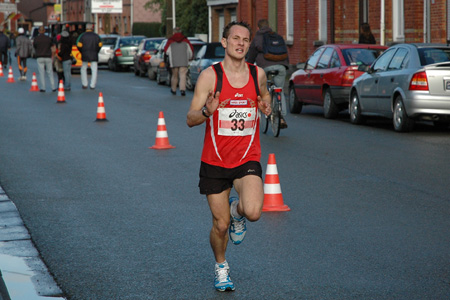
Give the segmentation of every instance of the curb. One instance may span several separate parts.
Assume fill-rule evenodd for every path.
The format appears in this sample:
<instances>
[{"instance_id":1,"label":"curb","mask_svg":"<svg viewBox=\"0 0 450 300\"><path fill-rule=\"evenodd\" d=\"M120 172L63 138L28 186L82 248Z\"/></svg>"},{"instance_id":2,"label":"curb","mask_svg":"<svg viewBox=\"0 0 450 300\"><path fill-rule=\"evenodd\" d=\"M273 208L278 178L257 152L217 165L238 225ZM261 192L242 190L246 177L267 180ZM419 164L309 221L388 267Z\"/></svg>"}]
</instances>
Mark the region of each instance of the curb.
<instances>
[{"instance_id":1,"label":"curb","mask_svg":"<svg viewBox=\"0 0 450 300\"><path fill-rule=\"evenodd\" d=\"M62 292L50 274L45 264L41 259L37 250L34 246L28 231L25 226L15 205L8 197L0 185L0 300L41 300L51 298L56 300L59 299L64 300Z\"/></svg>"}]
</instances>

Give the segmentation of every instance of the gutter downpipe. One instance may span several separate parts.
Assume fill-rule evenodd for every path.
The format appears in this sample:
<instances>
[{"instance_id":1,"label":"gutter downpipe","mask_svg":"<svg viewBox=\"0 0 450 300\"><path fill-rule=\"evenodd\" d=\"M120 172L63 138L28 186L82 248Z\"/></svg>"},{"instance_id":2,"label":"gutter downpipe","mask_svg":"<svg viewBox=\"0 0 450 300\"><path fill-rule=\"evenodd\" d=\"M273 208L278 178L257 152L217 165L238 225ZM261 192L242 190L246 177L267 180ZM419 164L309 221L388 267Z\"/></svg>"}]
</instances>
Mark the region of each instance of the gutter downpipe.
<instances>
[{"instance_id":1,"label":"gutter downpipe","mask_svg":"<svg viewBox=\"0 0 450 300\"><path fill-rule=\"evenodd\" d=\"M380 43L381 45L385 45L385 0L381 0L381 4L380 21Z\"/></svg>"}]
</instances>

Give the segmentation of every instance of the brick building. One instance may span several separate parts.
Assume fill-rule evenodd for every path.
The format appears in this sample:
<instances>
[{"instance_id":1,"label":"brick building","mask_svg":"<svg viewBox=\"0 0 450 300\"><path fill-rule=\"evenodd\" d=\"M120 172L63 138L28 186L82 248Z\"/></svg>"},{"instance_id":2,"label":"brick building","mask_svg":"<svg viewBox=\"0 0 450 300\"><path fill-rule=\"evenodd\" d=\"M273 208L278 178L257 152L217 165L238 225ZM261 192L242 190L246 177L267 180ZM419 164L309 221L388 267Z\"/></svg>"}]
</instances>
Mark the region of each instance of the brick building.
<instances>
[{"instance_id":1,"label":"brick building","mask_svg":"<svg viewBox=\"0 0 450 300\"><path fill-rule=\"evenodd\" d=\"M210 18L209 41L219 41L223 26L233 20L245 20L252 26L253 31L257 31L257 20L264 18L268 19L272 28L284 37L288 44L291 64L306 60L316 47L322 44L331 43L343 44L357 42L359 35L359 24L368 22L378 43L388 45L401 42L411 43L416 42L446 43L450 38L449 22L450 0L239 0L207 0Z\"/></svg>"}]
</instances>

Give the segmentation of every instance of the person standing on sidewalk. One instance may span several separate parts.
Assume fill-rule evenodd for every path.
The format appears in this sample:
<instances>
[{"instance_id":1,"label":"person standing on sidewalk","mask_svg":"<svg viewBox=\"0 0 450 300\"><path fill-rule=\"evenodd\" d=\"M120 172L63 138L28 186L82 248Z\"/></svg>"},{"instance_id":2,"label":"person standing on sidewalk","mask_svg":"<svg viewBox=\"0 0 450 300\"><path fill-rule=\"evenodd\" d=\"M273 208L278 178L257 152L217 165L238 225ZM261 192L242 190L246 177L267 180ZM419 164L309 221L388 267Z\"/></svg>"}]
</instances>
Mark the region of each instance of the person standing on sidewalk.
<instances>
[{"instance_id":1,"label":"person standing on sidewalk","mask_svg":"<svg viewBox=\"0 0 450 300\"><path fill-rule=\"evenodd\" d=\"M273 79L275 86L283 88L285 83L286 71L289 67L289 60L286 47L286 55L283 55L278 58L270 55L264 55L268 52L265 48L265 35L274 34L272 29L269 26L268 19L262 19L258 21L258 27L259 29L256 33L249 50L247 62L252 63L256 63L259 67L263 68L266 73L270 71L278 71L278 74ZM284 90L281 94L282 108L282 115L280 129L287 128L287 124L284 118L287 113L287 105ZM281 37L277 34L278 37ZM284 40L283 43L285 45Z\"/></svg>"},{"instance_id":2,"label":"person standing on sidewalk","mask_svg":"<svg viewBox=\"0 0 450 300\"><path fill-rule=\"evenodd\" d=\"M99 35L93 32L94 24L86 24L86 32L79 37L77 42L77 46L82 56L81 78L82 84L82 89L87 89L88 85L88 81L87 72L88 65L90 62L91 76L90 88L95 89L97 81L98 63L98 54L102 46L102 43Z\"/></svg>"},{"instance_id":3,"label":"person standing on sidewalk","mask_svg":"<svg viewBox=\"0 0 450 300\"><path fill-rule=\"evenodd\" d=\"M8 58L8 52L11 47L10 41L8 37L4 34L4 27L0 25L0 60L3 66L3 68L7 68Z\"/></svg>"},{"instance_id":4,"label":"person standing on sidewalk","mask_svg":"<svg viewBox=\"0 0 450 300\"><path fill-rule=\"evenodd\" d=\"M35 54L37 59L38 69L40 81L39 86L41 87L39 92L46 92L45 72L48 75L53 92L56 92L56 88L53 70L52 62L52 58L55 52L55 45L50 37L45 35L45 30L44 26L39 26L39 34L34 40L33 45L35 49Z\"/></svg>"},{"instance_id":5,"label":"person standing on sidewalk","mask_svg":"<svg viewBox=\"0 0 450 300\"><path fill-rule=\"evenodd\" d=\"M15 56L17 57L17 61L20 74L19 80L23 80L22 81L26 80L27 66L27 59L31 56L32 52L32 44L28 37L26 37L24 33L25 33L23 28L19 28L18 31L18 36L16 39L16 45Z\"/></svg>"},{"instance_id":6,"label":"person standing on sidewalk","mask_svg":"<svg viewBox=\"0 0 450 300\"><path fill-rule=\"evenodd\" d=\"M177 87L179 83L179 86L181 95L185 97L186 83L186 77L188 70L188 62L192 59L194 50L192 45L188 39L188 38L183 35L180 28L176 27L173 35L167 42L164 49L165 54L168 56L172 75L171 76L171 92L174 96L176 93Z\"/></svg>"},{"instance_id":7,"label":"person standing on sidewalk","mask_svg":"<svg viewBox=\"0 0 450 300\"><path fill-rule=\"evenodd\" d=\"M247 23L233 21L224 28L221 44L225 49L225 56L222 62L209 67L201 73L195 88L194 94L187 117L187 126L192 127L206 122L204 144L201 160L199 185L200 193L206 195L212 215L212 228L210 232L210 243L216 260L214 285L217 291L233 291L235 287L229 276L229 266L225 256L229 237L233 244L239 245L244 239L246 232L246 219L252 222L260 219L264 198L262 170L260 162L261 152L259 133L259 110L268 116L271 112L271 99L267 87L266 75L262 69L246 62L245 57L249 49L251 38L251 29ZM229 197L233 185L239 197Z\"/></svg>"}]
</instances>

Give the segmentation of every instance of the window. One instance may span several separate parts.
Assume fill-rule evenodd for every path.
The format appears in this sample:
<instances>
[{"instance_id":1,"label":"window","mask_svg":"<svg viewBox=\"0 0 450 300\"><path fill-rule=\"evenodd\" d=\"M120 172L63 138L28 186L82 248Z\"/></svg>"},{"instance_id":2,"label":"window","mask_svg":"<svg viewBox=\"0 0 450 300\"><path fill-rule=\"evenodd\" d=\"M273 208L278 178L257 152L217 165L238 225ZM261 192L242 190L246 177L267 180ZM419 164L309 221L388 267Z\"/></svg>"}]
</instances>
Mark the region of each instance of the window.
<instances>
[{"instance_id":1,"label":"window","mask_svg":"<svg viewBox=\"0 0 450 300\"><path fill-rule=\"evenodd\" d=\"M294 0L287 0L286 3L286 43L291 44L293 43L294 37Z\"/></svg>"},{"instance_id":2,"label":"window","mask_svg":"<svg viewBox=\"0 0 450 300\"><path fill-rule=\"evenodd\" d=\"M388 65L396 50L397 49L388 49L383 53L375 63L373 67L373 69L375 72L380 71L384 71L386 70Z\"/></svg>"},{"instance_id":3,"label":"window","mask_svg":"<svg viewBox=\"0 0 450 300\"><path fill-rule=\"evenodd\" d=\"M341 66L340 60L338 55L336 51L334 51L331 58L330 64L330 68L336 68Z\"/></svg>"},{"instance_id":4,"label":"window","mask_svg":"<svg viewBox=\"0 0 450 300\"><path fill-rule=\"evenodd\" d=\"M408 54L408 52L406 49L400 48L395 54L390 64L389 65L388 70L399 70L403 68L404 67L403 62Z\"/></svg>"},{"instance_id":5,"label":"window","mask_svg":"<svg viewBox=\"0 0 450 300\"><path fill-rule=\"evenodd\" d=\"M327 40L327 0L320 0L319 3L319 40L324 42L325 44Z\"/></svg>"},{"instance_id":6,"label":"window","mask_svg":"<svg viewBox=\"0 0 450 300\"><path fill-rule=\"evenodd\" d=\"M316 50L308 60L307 62L306 69L310 70L315 68L316 65L322 52L323 52L325 48L318 48L320 49Z\"/></svg>"},{"instance_id":7,"label":"window","mask_svg":"<svg viewBox=\"0 0 450 300\"><path fill-rule=\"evenodd\" d=\"M393 26L393 41L396 42L403 42L405 41L404 30L404 0L393 0L392 7L393 10L392 14L393 20L392 18Z\"/></svg>"},{"instance_id":8,"label":"window","mask_svg":"<svg viewBox=\"0 0 450 300\"><path fill-rule=\"evenodd\" d=\"M334 51L333 48L326 48L326 49L321 56L316 68L317 69L324 69L328 68L329 63L333 52Z\"/></svg>"}]
</instances>

